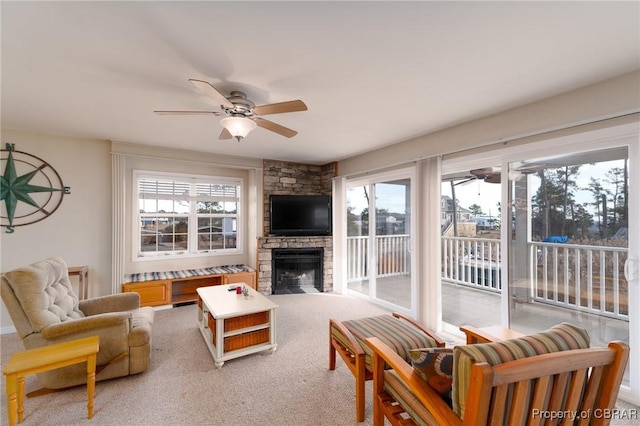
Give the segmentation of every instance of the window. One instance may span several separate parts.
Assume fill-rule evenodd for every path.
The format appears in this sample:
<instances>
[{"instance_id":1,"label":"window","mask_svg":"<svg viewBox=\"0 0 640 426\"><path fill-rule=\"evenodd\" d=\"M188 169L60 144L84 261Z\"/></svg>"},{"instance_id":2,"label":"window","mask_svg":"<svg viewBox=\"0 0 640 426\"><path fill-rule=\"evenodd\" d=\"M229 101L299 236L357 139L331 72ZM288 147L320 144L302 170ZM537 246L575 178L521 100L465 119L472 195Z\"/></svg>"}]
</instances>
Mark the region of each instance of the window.
<instances>
[{"instance_id":1,"label":"window","mask_svg":"<svg viewBox=\"0 0 640 426\"><path fill-rule=\"evenodd\" d=\"M241 252L238 243L241 239L238 224L240 212L242 179L201 176L173 175L136 171L135 175L138 203L138 218L135 230L137 245L137 258L156 258L160 256L171 256L178 257L208 254L227 254Z\"/></svg>"}]
</instances>

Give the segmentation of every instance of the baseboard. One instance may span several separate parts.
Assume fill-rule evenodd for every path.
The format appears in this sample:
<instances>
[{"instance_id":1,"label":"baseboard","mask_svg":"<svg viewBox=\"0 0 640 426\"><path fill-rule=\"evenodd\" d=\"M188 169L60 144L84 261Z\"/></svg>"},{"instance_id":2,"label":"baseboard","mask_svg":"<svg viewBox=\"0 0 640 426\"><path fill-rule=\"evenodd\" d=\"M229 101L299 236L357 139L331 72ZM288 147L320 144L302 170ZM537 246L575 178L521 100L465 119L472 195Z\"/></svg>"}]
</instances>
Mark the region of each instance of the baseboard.
<instances>
[{"instance_id":1,"label":"baseboard","mask_svg":"<svg viewBox=\"0 0 640 426\"><path fill-rule=\"evenodd\" d=\"M165 305L155 306L152 308L157 311L157 310L161 310L172 309L174 306L170 304L169 305Z\"/></svg>"},{"instance_id":2,"label":"baseboard","mask_svg":"<svg viewBox=\"0 0 640 426\"><path fill-rule=\"evenodd\" d=\"M7 334L16 333L17 331L14 326L9 326L5 327L1 327L0 330L0 334Z\"/></svg>"}]
</instances>

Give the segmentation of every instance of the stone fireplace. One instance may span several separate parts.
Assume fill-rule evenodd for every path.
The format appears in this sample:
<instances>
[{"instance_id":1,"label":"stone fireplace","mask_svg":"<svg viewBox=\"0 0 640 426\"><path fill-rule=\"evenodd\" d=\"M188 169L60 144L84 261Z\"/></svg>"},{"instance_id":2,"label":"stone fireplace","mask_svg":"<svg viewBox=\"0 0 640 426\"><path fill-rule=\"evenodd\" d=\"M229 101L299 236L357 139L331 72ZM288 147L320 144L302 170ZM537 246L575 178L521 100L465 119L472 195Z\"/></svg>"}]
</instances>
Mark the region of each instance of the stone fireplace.
<instances>
[{"instance_id":1,"label":"stone fireplace","mask_svg":"<svg viewBox=\"0 0 640 426\"><path fill-rule=\"evenodd\" d=\"M293 237L277 236L269 236L269 196L277 194L323 195L332 195L332 180L336 175L337 162L319 166L273 160L263 160L263 214L264 224L263 233L264 237L259 237L257 247L258 290L264 294L272 294L274 290L273 279L273 251L283 249L322 249L321 283L316 291L328 292L333 291L333 241L331 236L297 236ZM301 275L289 279L296 280L301 284L306 284L307 277Z\"/></svg>"},{"instance_id":2,"label":"stone fireplace","mask_svg":"<svg viewBox=\"0 0 640 426\"><path fill-rule=\"evenodd\" d=\"M307 255L314 250L321 255L321 283L317 283L317 277L313 277L313 286L315 292L327 292L333 290L333 277L332 258L333 254L332 237L319 237L310 236L306 237L264 237L258 238L258 290L264 294L278 294L283 293L310 292L311 277L309 277L309 259ZM282 282L274 281L274 252L276 256L281 253L288 255L284 261L289 264L287 268L296 263L295 257L298 256L299 263L303 263L303 267L296 275L296 270L290 270L288 274L280 278ZM292 255L295 251L299 255ZM284 287L291 287L287 291Z\"/></svg>"}]
</instances>

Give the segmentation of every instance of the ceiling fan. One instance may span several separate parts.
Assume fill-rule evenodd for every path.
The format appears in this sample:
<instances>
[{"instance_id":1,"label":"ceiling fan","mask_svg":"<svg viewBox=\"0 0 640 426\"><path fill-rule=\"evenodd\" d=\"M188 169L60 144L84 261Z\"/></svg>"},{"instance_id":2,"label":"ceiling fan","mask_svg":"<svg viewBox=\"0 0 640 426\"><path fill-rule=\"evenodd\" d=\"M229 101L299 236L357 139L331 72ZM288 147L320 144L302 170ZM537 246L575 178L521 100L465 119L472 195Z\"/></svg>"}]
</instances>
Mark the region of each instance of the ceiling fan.
<instances>
[{"instance_id":1,"label":"ceiling fan","mask_svg":"<svg viewBox=\"0 0 640 426\"><path fill-rule=\"evenodd\" d=\"M501 183L501 171L499 167L488 167L487 168L483 168L471 170L470 169L470 173L477 179L481 179L488 183Z\"/></svg>"},{"instance_id":2,"label":"ceiling fan","mask_svg":"<svg viewBox=\"0 0 640 426\"><path fill-rule=\"evenodd\" d=\"M230 139L234 137L239 141L257 126L289 138L296 135L297 131L260 117L266 115L302 111L306 111L307 107L303 101L296 100L257 106L250 100L246 98L246 94L240 91L232 91L228 97L224 95L210 83L202 80L188 79L190 83L212 98L219 104L222 111L227 116L219 122L224 127L218 139ZM168 111L156 110L154 113L166 115L174 114L181 115L200 114L211 114L219 117L220 112L214 111Z\"/></svg>"}]
</instances>

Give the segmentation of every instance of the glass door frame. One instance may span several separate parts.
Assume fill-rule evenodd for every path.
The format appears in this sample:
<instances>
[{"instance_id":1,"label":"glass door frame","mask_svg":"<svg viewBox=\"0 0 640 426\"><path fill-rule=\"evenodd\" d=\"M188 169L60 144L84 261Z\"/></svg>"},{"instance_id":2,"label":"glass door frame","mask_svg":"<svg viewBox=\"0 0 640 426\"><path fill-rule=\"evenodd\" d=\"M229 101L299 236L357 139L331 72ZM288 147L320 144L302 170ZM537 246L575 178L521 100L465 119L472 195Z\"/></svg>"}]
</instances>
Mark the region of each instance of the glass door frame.
<instances>
[{"instance_id":1,"label":"glass door frame","mask_svg":"<svg viewBox=\"0 0 640 426\"><path fill-rule=\"evenodd\" d=\"M376 236L376 223L375 219L376 205L375 196L371 196L369 207L369 218L368 241L370 249L368 250L369 286L368 295L349 289L346 283L344 287L346 295L368 299L384 307L413 317L417 317L417 260L415 255L416 251L416 230L417 206L416 171L414 166L370 175L365 177L347 180L345 191L353 187L366 186L370 194L375 194L372 188L377 184L395 180L406 179L410 180L410 214L413 219L410 230L409 248L410 254L410 266L411 274L410 279L411 293L410 309L389 302L376 296L376 273L377 257L375 240Z\"/></svg>"},{"instance_id":2,"label":"glass door frame","mask_svg":"<svg viewBox=\"0 0 640 426\"><path fill-rule=\"evenodd\" d=\"M622 146L628 146L629 170L629 224L628 257L633 260L628 267L636 278L629 283L629 307L634 306L639 308L629 310L629 343L631 350L629 363L630 373L629 377L630 387L622 386L618 397L624 400L636 404L640 404L640 284L638 283L640 250L640 193L640 168L635 165L640 164L640 132L638 122L591 130L564 136L543 138L524 144L506 144L500 149L442 160L442 175L457 171L474 169L487 164L501 164L501 206L508 206L510 199L508 191L508 168L510 163L526 159L558 156L572 153L593 151ZM503 288L500 311L502 326L509 327L509 299L510 295L508 257L510 232L509 219L510 215L503 209L501 229L501 283ZM442 322L442 331L460 335L458 327ZM438 300L438 310L442 309L442 301Z\"/></svg>"},{"instance_id":3,"label":"glass door frame","mask_svg":"<svg viewBox=\"0 0 640 426\"><path fill-rule=\"evenodd\" d=\"M640 142L637 123L595 130L561 137L553 138L527 145L509 152L504 152L501 165L502 175L502 182L508 182L509 163L528 159L557 156L575 153L595 151L623 146L628 147L629 178L629 226L628 257L637 260L640 253L640 219L640 210L639 192L633 188L640 188L640 171L636 165L640 163ZM629 364L629 374L630 386L621 386L619 397L635 404L640 404L640 291L637 279L629 283L629 307L638 307L638 309L629 309L629 344L631 348ZM501 235L502 259L502 288L504 289L501 306L503 326L509 327L510 292L508 260L509 252L510 226L503 226ZM507 184L502 184L502 206L508 206L510 201ZM505 214L502 219L506 221L510 220L510 215Z\"/></svg>"}]
</instances>

